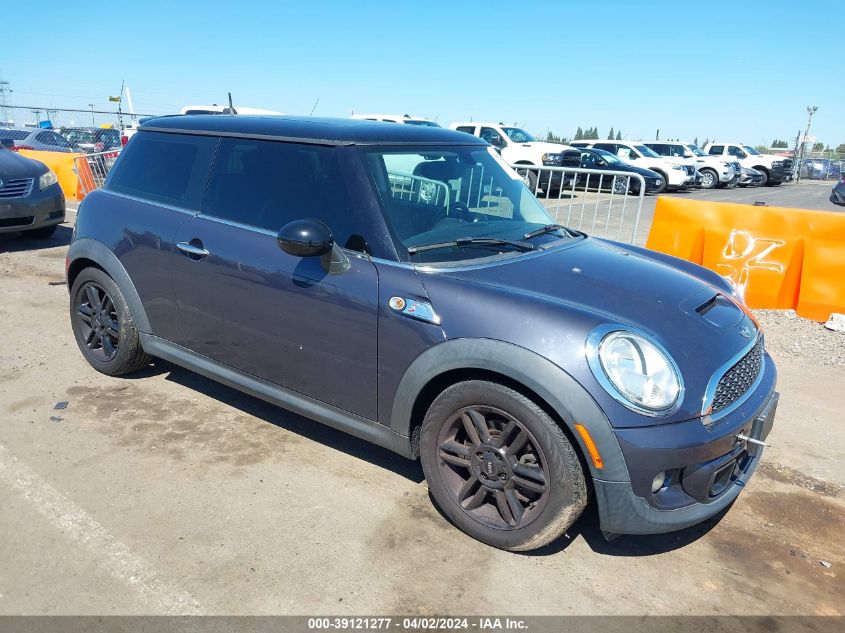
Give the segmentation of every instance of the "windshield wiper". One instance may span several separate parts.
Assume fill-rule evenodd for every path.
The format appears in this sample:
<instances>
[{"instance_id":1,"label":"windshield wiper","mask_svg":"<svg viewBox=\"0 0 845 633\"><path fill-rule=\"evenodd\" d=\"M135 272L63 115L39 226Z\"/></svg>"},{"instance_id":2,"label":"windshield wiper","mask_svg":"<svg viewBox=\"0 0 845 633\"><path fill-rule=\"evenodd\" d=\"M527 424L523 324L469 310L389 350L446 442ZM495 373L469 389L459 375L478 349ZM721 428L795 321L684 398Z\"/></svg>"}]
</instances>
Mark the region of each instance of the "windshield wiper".
<instances>
[{"instance_id":1,"label":"windshield wiper","mask_svg":"<svg viewBox=\"0 0 845 633\"><path fill-rule=\"evenodd\" d=\"M484 246L509 246L523 252L539 250L535 245L521 241L515 241L496 238L486 238L462 237L454 240L408 247L408 253L412 254L445 248L477 245Z\"/></svg>"},{"instance_id":2,"label":"windshield wiper","mask_svg":"<svg viewBox=\"0 0 845 633\"><path fill-rule=\"evenodd\" d=\"M558 224L550 224L529 232L523 235L523 240L527 240L542 235L558 231L562 231L566 233L571 237L577 237L579 234L573 230Z\"/></svg>"}]
</instances>

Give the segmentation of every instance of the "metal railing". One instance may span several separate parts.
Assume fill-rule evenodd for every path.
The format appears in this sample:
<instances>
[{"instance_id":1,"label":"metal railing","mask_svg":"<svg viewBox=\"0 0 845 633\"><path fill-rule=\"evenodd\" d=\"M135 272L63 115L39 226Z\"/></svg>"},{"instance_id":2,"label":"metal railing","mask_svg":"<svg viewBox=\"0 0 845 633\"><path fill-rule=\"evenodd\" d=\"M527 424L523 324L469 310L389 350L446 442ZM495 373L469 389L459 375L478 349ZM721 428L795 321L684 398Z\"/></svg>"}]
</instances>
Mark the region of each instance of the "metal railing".
<instances>
[{"instance_id":1,"label":"metal railing","mask_svg":"<svg viewBox=\"0 0 845 633\"><path fill-rule=\"evenodd\" d=\"M512 165L557 223L584 231L595 236L631 243L637 242L646 184L642 176L632 172L563 167L527 167L520 165Z\"/></svg>"},{"instance_id":2,"label":"metal railing","mask_svg":"<svg viewBox=\"0 0 845 633\"><path fill-rule=\"evenodd\" d=\"M87 154L79 156L74 159L74 168L78 176L80 185L81 193L86 195L103 186L108 174L118 157L120 149L113 149L102 152Z\"/></svg>"}]
</instances>

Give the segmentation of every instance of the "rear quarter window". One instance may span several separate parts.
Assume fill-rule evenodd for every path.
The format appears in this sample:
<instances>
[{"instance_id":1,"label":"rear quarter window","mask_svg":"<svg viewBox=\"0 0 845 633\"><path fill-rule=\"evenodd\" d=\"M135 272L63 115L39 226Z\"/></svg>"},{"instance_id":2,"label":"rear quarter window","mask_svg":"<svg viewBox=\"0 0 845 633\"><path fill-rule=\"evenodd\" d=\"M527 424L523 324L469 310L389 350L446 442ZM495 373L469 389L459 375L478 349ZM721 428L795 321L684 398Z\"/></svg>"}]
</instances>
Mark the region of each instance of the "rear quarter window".
<instances>
[{"instance_id":1,"label":"rear quarter window","mask_svg":"<svg viewBox=\"0 0 845 633\"><path fill-rule=\"evenodd\" d=\"M213 137L151 132L139 132L121 153L120 158L108 178L105 189L191 210L199 210L217 140Z\"/></svg>"},{"instance_id":2,"label":"rear quarter window","mask_svg":"<svg viewBox=\"0 0 845 633\"><path fill-rule=\"evenodd\" d=\"M29 136L30 132L14 130L4 129L0 129L0 139L4 139L4 138L16 140L20 140L24 139Z\"/></svg>"},{"instance_id":3,"label":"rear quarter window","mask_svg":"<svg viewBox=\"0 0 845 633\"><path fill-rule=\"evenodd\" d=\"M712 145L708 151L709 156L710 155L722 155L724 150L724 146L722 145Z\"/></svg>"}]
</instances>

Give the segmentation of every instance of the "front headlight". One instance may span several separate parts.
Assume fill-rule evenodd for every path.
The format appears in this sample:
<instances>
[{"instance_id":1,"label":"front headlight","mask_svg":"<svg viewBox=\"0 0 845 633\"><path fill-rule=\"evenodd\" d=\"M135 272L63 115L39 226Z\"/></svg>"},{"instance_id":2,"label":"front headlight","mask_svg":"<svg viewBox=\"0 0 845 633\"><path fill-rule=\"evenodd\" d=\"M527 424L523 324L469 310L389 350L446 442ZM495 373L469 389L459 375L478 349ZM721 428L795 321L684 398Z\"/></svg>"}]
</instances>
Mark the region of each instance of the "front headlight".
<instances>
[{"instance_id":1,"label":"front headlight","mask_svg":"<svg viewBox=\"0 0 845 633\"><path fill-rule=\"evenodd\" d=\"M56 175L51 169L46 172L39 177L39 190L42 190L58 182L58 179Z\"/></svg>"},{"instance_id":2,"label":"front headlight","mask_svg":"<svg viewBox=\"0 0 845 633\"><path fill-rule=\"evenodd\" d=\"M672 169L677 170L684 170L685 172L685 167L681 165L674 165L673 164Z\"/></svg>"},{"instance_id":3,"label":"front headlight","mask_svg":"<svg viewBox=\"0 0 845 633\"><path fill-rule=\"evenodd\" d=\"M541 158L544 165L548 166L561 165L563 160L562 154L558 153L544 153Z\"/></svg>"},{"instance_id":4,"label":"front headlight","mask_svg":"<svg viewBox=\"0 0 845 633\"><path fill-rule=\"evenodd\" d=\"M679 402L683 389L681 377L676 365L667 352L656 343L637 333L625 330L607 331L605 327L591 335L592 342L588 342L588 360L594 375L611 396L629 408L648 415L666 414Z\"/></svg>"},{"instance_id":5,"label":"front headlight","mask_svg":"<svg viewBox=\"0 0 845 633\"><path fill-rule=\"evenodd\" d=\"M783 166L783 161L773 161L772 163L772 167L775 168Z\"/></svg>"}]
</instances>

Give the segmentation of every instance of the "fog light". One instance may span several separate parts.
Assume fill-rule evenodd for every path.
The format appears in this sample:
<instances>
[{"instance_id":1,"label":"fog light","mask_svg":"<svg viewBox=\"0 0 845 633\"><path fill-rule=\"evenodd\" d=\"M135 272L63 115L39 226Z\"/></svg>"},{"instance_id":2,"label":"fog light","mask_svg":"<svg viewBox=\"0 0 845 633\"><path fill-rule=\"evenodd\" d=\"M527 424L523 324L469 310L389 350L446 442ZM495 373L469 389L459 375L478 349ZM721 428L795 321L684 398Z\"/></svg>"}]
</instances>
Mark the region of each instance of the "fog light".
<instances>
[{"instance_id":1,"label":"fog light","mask_svg":"<svg viewBox=\"0 0 845 633\"><path fill-rule=\"evenodd\" d=\"M666 474L663 470L655 475L652 482L652 488L651 486L652 493L656 493L663 487L666 482Z\"/></svg>"}]
</instances>

